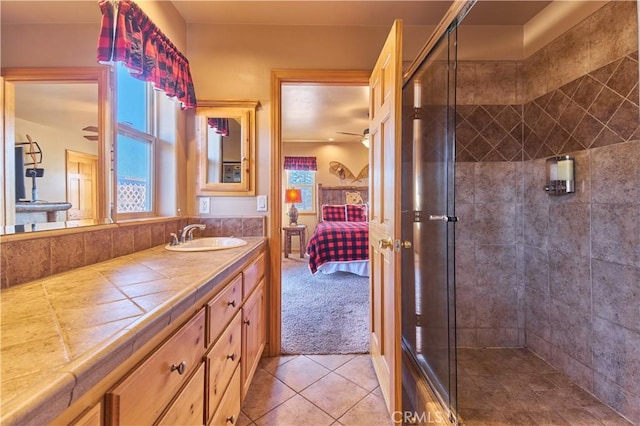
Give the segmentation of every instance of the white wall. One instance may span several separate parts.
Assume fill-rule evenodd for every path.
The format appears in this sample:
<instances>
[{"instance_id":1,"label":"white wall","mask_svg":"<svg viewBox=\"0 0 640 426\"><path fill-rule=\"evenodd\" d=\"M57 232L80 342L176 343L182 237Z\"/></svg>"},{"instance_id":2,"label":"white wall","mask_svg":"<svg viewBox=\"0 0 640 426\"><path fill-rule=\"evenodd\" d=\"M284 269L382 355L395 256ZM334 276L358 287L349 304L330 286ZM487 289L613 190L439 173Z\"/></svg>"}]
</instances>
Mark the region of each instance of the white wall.
<instances>
[{"instance_id":1,"label":"white wall","mask_svg":"<svg viewBox=\"0 0 640 426\"><path fill-rule=\"evenodd\" d=\"M273 69L344 69L371 70L391 26L387 27L274 26L188 24L188 54L198 100L221 100L226 99L257 100L261 103L256 115L257 126L256 139L256 195L269 195L271 185L271 167L278 162L270 157L271 145L271 74ZM257 212L255 197L212 197L211 214L216 215L249 215L270 214L272 207L269 203L269 213ZM432 31L433 27L405 27L403 56L411 61L418 53ZM189 124L189 143L188 192L190 213L196 214L196 199L195 195L196 177L195 135ZM362 165L356 164L352 168L358 172Z\"/></svg>"}]
</instances>

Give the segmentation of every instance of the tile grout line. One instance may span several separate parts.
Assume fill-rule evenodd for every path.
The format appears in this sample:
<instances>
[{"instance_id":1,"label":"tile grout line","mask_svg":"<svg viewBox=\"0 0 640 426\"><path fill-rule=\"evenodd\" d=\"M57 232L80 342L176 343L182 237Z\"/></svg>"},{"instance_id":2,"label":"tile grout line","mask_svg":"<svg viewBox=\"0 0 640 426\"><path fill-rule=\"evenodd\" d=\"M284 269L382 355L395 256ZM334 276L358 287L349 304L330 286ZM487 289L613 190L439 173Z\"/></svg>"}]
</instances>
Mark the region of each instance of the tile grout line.
<instances>
[{"instance_id":1,"label":"tile grout line","mask_svg":"<svg viewBox=\"0 0 640 426\"><path fill-rule=\"evenodd\" d=\"M296 396L299 396L328 416L333 420L333 424L345 415L366 398L375 392L377 387L370 390L335 371L356 359L359 354L344 354L344 356L354 355L350 359L334 368L331 368L311 358L304 354L299 354L292 357L281 364L276 365L275 370L300 357L304 357L329 371L299 391L292 388L285 382L279 378L272 372L263 366L260 366L264 371L290 389L295 393L288 398L266 412L256 419L251 418L247 413L241 410L244 415L249 419L252 424L257 424L256 422L270 413L277 409ZM363 396L352 404L337 418L327 412L316 404L305 397L302 392L326 377L332 372L365 391Z\"/></svg>"}]
</instances>

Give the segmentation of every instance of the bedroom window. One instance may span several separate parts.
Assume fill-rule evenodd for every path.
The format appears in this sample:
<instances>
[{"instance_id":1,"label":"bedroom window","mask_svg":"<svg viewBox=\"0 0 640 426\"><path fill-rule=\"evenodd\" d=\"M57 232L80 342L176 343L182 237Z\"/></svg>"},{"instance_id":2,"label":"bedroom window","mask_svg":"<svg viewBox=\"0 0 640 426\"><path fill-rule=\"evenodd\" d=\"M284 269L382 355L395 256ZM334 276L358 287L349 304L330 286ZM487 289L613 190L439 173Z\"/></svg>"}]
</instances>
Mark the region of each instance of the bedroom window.
<instances>
[{"instance_id":1,"label":"bedroom window","mask_svg":"<svg viewBox=\"0 0 640 426\"><path fill-rule=\"evenodd\" d=\"M296 204L296 207L300 213L315 213L315 171L297 170L286 170L286 188L292 188L301 189L302 202L300 204Z\"/></svg>"}]
</instances>

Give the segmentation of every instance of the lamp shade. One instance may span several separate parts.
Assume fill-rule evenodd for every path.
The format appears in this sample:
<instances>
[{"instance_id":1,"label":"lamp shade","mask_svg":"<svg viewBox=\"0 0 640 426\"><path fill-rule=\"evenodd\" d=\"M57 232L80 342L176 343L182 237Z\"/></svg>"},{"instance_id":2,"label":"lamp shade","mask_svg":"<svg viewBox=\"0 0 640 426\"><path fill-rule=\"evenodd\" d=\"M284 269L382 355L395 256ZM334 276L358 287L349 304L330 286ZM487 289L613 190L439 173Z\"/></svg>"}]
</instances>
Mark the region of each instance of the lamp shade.
<instances>
[{"instance_id":1,"label":"lamp shade","mask_svg":"<svg viewBox=\"0 0 640 426\"><path fill-rule=\"evenodd\" d=\"M288 203L299 203L302 201L301 198L301 191L300 189L296 189L290 188L292 189L287 189L285 193L285 202Z\"/></svg>"}]
</instances>

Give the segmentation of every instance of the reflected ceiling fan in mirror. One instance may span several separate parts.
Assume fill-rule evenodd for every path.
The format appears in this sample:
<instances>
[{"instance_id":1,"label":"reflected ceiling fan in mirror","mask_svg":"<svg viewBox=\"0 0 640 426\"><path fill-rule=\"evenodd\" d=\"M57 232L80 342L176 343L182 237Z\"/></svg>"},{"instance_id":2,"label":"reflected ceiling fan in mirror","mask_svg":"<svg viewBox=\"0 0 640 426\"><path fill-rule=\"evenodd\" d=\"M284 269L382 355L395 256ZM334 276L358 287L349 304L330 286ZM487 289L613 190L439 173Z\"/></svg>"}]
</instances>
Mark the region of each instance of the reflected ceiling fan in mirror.
<instances>
[{"instance_id":1,"label":"reflected ceiling fan in mirror","mask_svg":"<svg viewBox=\"0 0 640 426\"><path fill-rule=\"evenodd\" d=\"M357 133L349 132L341 132L339 131L335 133L341 134L355 136L357 136L361 138L361 142L365 147L369 148L369 130L367 127L361 134Z\"/></svg>"},{"instance_id":2,"label":"reflected ceiling fan in mirror","mask_svg":"<svg viewBox=\"0 0 640 426\"><path fill-rule=\"evenodd\" d=\"M82 129L83 131L88 132L97 133L94 135L84 135L84 138L91 141L97 141L98 139L98 134L97 136L98 128L97 126L87 126Z\"/></svg>"}]
</instances>

